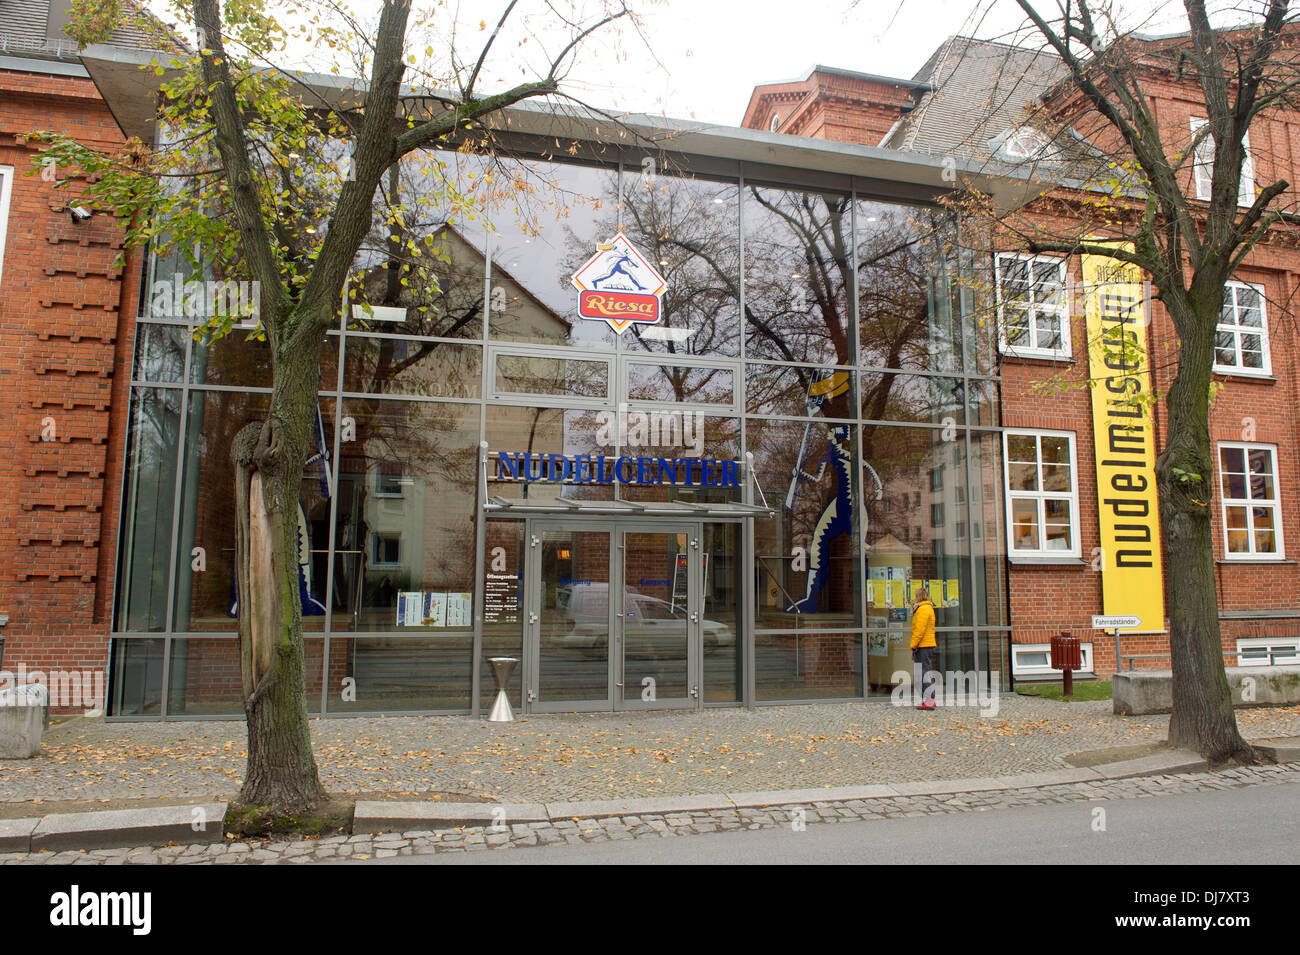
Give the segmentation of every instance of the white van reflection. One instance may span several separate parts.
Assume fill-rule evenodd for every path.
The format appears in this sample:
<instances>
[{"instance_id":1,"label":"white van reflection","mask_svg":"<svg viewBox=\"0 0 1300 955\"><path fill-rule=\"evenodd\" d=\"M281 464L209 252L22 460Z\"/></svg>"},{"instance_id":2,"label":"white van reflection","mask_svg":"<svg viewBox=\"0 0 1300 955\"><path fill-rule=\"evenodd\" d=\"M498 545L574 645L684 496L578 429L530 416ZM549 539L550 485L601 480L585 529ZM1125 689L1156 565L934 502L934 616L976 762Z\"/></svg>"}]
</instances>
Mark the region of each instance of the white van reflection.
<instances>
[{"instance_id":1,"label":"white van reflection","mask_svg":"<svg viewBox=\"0 0 1300 955\"><path fill-rule=\"evenodd\" d=\"M545 608L542 617L541 639L548 647L580 650L593 655L604 656L609 636L609 584L602 582L577 582L556 587L554 608ZM688 617L685 608L627 587L624 592L624 651L628 656L653 658L681 653L685 645ZM725 623L704 619L702 623L702 639L705 652L710 653L735 646L734 630Z\"/></svg>"}]
</instances>

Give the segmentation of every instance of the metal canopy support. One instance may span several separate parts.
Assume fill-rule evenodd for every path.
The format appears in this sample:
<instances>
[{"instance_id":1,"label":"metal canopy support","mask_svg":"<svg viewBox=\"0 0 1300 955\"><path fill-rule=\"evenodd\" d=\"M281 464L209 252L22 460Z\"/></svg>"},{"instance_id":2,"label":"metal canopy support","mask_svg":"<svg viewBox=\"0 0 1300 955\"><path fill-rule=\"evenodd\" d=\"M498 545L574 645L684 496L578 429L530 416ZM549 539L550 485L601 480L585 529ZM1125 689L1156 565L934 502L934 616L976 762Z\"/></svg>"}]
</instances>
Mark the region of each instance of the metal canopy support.
<instances>
[{"instance_id":1,"label":"metal canopy support","mask_svg":"<svg viewBox=\"0 0 1300 955\"><path fill-rule=\"evenodd\" d=\"M746 503L669 502L583 501L563 498L545 502L522 499L507 499L495 495L484 503L483 510L496 517L524 517L536 515L559 514L578 516L676 517L693 519L726 518L754 518L774 516L771 509Z\"/></svg>"}]
</instances>

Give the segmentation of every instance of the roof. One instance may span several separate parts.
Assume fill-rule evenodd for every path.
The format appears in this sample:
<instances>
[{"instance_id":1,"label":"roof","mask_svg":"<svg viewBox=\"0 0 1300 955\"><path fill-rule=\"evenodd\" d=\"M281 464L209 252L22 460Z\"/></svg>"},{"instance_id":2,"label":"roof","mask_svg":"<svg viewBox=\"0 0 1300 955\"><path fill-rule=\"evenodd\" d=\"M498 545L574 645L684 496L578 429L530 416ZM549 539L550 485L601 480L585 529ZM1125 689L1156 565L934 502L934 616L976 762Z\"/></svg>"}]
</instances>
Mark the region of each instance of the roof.
<instances>
[{"instance_id":1,"label":"roof","mask_svg":"<svg viewBox=\"0 0 1300 955\"><path fill-rule=\"evenodd\" d=\"M588 145L606 161L622 149L641 153L652 147L684 157L701 157L716 174L733 175L743 163L747 176L757 179L773 178L797 183L806 177L851 176L862 194L886 196L896 201L931 202L952 191L952 173L970 178L999 205L1015 206L1040 190L1023 170L992 172L959 159L954 169L940 157L908 155L897 150L769 133L764 131L640 114L611 115L592 109L567 105L562 109L538 102L525 102L495 115L489 122L523 147L534 146L540 152L553 151L560 142ZM141 68L155 61L164 65L173 58L168 54L98 45L83 50L82 61L125 134L153 141L158 86L174 71L165 65L161 71ZM365 101L366 85L364 80L319 74L295 74L324 101L355 106Z\"/></svg>"},{"instance_id":2,"label":"roof","mask_svg":"<svg viewBox=\"0 0 1300 955\"><path fill-rule=\"evenodd\" d=\"M837 75L885 85L893 85L912 90L927 90L931 88L927 82L919 82L915 79L907 79L874 74L818 64L812 67L808 72L799 82L806 82L819 73Z\"/></svg>"},{"instance_id":3,"label":"roof","mask_svg":"<svg viewBox=\"0 0 1300 955\"><path fill-rule=\"evenodd\" d=\"M1066 76L1064 66L1056 55L1048 51L1028 49L994 41L955 36L941 45L913 78L930 86L916 109L905 115L881 145L891 148L977 161L991 158L998 142L1009 132L1020 127L1027 111L1042 94Z\"/></svg>"},{"instance_id":4,"label":"roof","mask_svg":"<svg viewBox=\"0 0 1300 955\"><path fill-rule=\"evenodd\" d=\"M57 61L77 61L79 44L64 32L71 6L70 0L0 0L0 56ZM111 32L109 40L115 46L137 49L155 48L158 40L136 25L127 25Z\"/></svg>"}]
</instances>

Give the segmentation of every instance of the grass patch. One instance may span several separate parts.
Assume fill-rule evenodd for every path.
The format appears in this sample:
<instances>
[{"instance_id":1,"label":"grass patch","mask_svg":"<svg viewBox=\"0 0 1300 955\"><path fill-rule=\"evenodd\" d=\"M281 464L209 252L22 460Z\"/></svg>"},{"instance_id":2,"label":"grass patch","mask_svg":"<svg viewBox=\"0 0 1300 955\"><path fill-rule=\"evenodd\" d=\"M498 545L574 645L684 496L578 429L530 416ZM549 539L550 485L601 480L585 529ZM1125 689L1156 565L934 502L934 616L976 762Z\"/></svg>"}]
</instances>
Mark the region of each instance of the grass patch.
<instances>
[{"instance_id":1,"label":"grass patch","mask_svg":"<svg viewBox=\"0 0 1300 955\"><path fill-rule=\"evenodd\" d=\"M1064 697L1062 683L1045 683L1023 684L1016 686L1016 694L1069 702L1080 701L1111 700L1111 681L1075 681L1073 687L1073 695L1068 698Z\"/></svg>"},{"instance_id":2,"label":"grass patch","mask_svg":"<svg viewBox=\"0 0 1300 955\"><path fill-rule=\"evenodd\" d=\"M275 815L266 806L243 806L232 803L226 812L225 833L238 837L281 835L314 836L351 832L355 798L332 798L302 813Z\"/></svg>"}]
</instances>

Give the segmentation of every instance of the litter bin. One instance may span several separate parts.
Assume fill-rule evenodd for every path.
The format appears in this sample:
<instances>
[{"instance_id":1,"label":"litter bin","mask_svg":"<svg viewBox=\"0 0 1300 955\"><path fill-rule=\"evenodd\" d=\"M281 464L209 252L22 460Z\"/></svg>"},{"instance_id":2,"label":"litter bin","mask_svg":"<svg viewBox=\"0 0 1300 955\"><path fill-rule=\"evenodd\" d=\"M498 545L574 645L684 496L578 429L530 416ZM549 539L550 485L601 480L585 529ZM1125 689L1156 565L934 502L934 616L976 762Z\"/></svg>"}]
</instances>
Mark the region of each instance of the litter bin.
<instances>
[{"instance_id":1,"label":"litter bin","mask_svg":"<svg viewBox=\"0 0 1300 955\"><path fill-rule=\"evenodd\" d=\"M1081 641L1079 637L1072 636L1067 632L1063 632L1051 639L1050 646L1050 667L1063 672L1063 696L1073 696L1072 672L1082 668Z\"/></svg>"},{"instance_id":2,"label":"litter bin","mask_svg":"<svg viewBox=\"0 0 1300 955\"><path fill-rule=\"evenodd\" d=\"M495 722L508 722L514 720L513 712L506 689L514 669L520 662L518 658L504 657L487 658L493 672L497 686L497 694L492 708L488 717L488 721Z\"/></svg>"}]
</instances>

